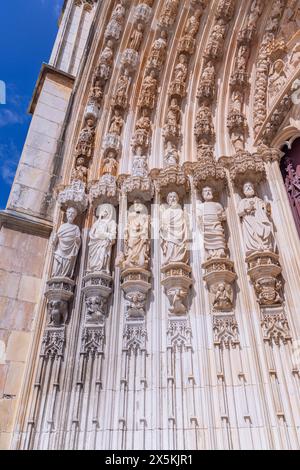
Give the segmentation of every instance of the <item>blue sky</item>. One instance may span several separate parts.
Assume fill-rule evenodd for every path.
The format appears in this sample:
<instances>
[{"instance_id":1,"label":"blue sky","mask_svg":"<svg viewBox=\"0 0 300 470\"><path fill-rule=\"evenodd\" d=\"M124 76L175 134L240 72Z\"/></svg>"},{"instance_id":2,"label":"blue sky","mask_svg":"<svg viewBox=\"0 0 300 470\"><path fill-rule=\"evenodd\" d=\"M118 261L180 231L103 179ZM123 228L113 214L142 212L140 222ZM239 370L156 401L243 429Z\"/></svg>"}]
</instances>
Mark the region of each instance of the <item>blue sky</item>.
<instances>
[{"instance_id":1,"label":"blue sky","mask_svg":"<svg viewBox=\"0 0 300 470\"><path fill-rule=\"evenodd\" d=\"M0 209L5 208L10 189L27 133L31 118L27 111L42 62L48 62L58 29L58 20L63 2L63 0L10 0L6 2L1 1L0 56L0 80L5 82L7 91L6 104L0 104Z\"/></svg>"}]
</instances>

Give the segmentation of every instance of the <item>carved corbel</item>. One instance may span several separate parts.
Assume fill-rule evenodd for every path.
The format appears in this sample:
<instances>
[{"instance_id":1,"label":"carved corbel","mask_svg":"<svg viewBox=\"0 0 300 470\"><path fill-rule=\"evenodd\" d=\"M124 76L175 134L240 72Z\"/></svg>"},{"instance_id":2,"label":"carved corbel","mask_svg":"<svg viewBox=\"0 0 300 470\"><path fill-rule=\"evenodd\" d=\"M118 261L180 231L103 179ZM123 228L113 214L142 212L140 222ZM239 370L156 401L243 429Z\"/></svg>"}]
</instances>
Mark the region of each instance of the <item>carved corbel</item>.
<instances>
[{"instance_id":1,"label":"carved corbel","mask_svg":"<svg viewBox=\"0 0 300 470\"><path fill-rule=\"evenodd\" d=\"M87 273L83 279L84 286L82 290L83 290L85 297L86 310L85 319L85 324L94 325L102 324L107 316L107 302L110 295L112 291L112 278L109 274L101 272L93 272L91 273Z\"/></svg>"}]
</instances>

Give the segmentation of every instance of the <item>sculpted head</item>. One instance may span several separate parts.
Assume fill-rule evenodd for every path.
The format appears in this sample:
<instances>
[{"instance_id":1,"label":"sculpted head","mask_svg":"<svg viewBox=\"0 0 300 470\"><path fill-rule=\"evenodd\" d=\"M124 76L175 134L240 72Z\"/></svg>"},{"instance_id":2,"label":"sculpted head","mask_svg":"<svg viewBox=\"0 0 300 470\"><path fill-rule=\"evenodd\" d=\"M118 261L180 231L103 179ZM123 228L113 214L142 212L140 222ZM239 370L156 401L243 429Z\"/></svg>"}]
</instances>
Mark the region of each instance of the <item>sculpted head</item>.
<instances>
[{"instance_id":1,"label":"sculpted head","mask_svg":"<svg viewBox=\"0 0 300 470\"><path fill-rule=\"evenodd\" d=\"M73 224L74 221L78 213L76 209L73 207L69 207L66 212L66 216L67 220L68 223Z\"/></svg>"},{"instance_id":2,"label":"sculpted head","mask_svg":"<svg viewBox=\"0 0 300 470\"><path fill-rule=\"evenodd\" d=\"M167 39L168 38L168 34L166 30L162 30L161 33L161 38L163 39Z\"/></svg>"},{"instance_id":3,"label":"sculpted head","mask_svg":"<svg viewBox=\"0 0 300 470\"><path fill-rule=\"evenodd\" d=\"M85 166L85 158L83 157L78 157L76 161L76 167L83 166Z\"/></svg>"},{"instance_id":4,"label":"sculpted head","mask_svg":"<svg viewBox=\"0 0 300 470\"><path fill-rule=\"evenodd\" d=\"M243 192L246 197L249 198L253 197L255 195L255 191L253 183L249 182L246 182L243 186Z\"/></svg>"},{"instance_id":5,"label":"sculpted head","mask_svg":"<svg viewBox=\"0 0 300 470\"><path fill-rule=\"evenodd\" d=\"M93 127L95 123L95 118L90 115L87 120L86 122L88 127Z\"/></svg>"},{"instance_id":6,"label":"sculpted head","mask_svg":"<svg viewBox=\"0 0 300 470\"><path fill-rule=\"evenodd\" d=\"M208 202L213 200L213 191L211 187L207 186L203 188L202 192L202 196L205 202Z\"/></svg>"},{"instance_id":7,"label":"sculpted head","mask_svg":"<svg viewBox=\"0 0 300 470\"><path fill-rule=\"evenodd\" d=\"M167 201L168 205L172 207L177 206L177 205L179 202L179 198L177 193L175 192L170 192L167 197Z\"/></svg>"},{"instance_id":8,"label":"sculpted head","mask_svg":"<svg viewBox=\"0 0 300 470\"><path fill-rule=\"evenodd\" d=\"M103 204L99 206L98 207L96 211L96 216L101 220L105 220L109 219L114 218L114 208L112 205L108 204Z\"/></svg>"}]
</instances>

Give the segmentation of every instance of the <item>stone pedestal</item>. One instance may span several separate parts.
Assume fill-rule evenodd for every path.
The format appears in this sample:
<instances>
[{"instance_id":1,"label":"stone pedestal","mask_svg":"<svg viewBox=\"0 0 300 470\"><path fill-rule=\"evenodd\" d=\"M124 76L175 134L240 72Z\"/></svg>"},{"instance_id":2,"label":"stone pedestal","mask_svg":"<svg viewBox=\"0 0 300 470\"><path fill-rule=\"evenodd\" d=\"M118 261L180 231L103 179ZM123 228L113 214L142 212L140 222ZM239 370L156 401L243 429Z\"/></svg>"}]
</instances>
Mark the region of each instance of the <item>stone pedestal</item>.
<instances>
[{"instance_id":1,"label":"stone pedestal","mask_svg":"<svg viewBox=\"0 0 300 470\"><path fill-rule=\"evenodd\" d=\"M170 302L170 306L169 310L170 314L175 315L185 315L187 312L187 307L184 302L188 294L189 289L192 284L191 273L192 269L187 264L183 263L170 263L167 265L163 266L161 270L162 276L162 280L161 282L165 289L166 294Z\"/></svg>"},{"instance_id":2,"label":"stone pedestal","mask_svg":"<svg viewBox=\"0 0 300 470\"><path fill-rule=\"evenodd\" d=\"M282 298L281 294L282 284L280 280L278 279L282 271L279 261L279 256L272 252L258 252L252 254L245 259L248 265L248 273L254 286L258 301L261 307L269 306L273 306L282 304Z\"/></svg>"},{"instance_id":3,"label":"stone pedestal","mask_svg":"<svg viewBox=\"0 0 300 470\"><path fill-rule=\"evenodd\" d=\"M127 312L128 318L144 318L145 314L145 307L147 295L148 291L151 289L151 285L149 281L151 274L150 272L142 268L128 268L123 271L121 275L122 281L121 286L124 292L125 297L128 302L127 308Z\"/></svg>"},{"instance_id":4,"label":"stone pedestal","mask_svg":"<svg viewBox=\"0 0 300 470\"><path fill-rule=\"evenodd\" d=\"M82 289L85 295L86 309L86 313L85 324L98 324L103 322L107 315L107 301L112 291L111 284L112 286L112 277L108 274L100 272L95 272L91 273L87 273L83 280L84 287Z\"/></svg>"},{"instance_id":5,"label":"stone pedestal","mask_svg":"<svg viewBox=\"0 0 300 470\"><path fill-rule=\"evenodd\" d=\"M233 308L233 290L232 285L237 277L234 271L234 263L228 259L224 258L214 258L205 262L202 266L205 271L204 279L206 282L210 293L211 303L214 311L231 311Z\"/></svg>"},{"instance_id":6,"label":"stone pedestal","mask_svg":"<svg viewBox=\"0 0 300 470\"><path fill-rule=\"evenodd\" d=\"M69 278L61 277L53 277L47 282L47 286L46 290L45 295L48 301L48 313L49 319L47 327L57 327L55 328L63 327L67 323L69 315L69 301L72 299L75 282Z\"/></svg>"}]
</instances>

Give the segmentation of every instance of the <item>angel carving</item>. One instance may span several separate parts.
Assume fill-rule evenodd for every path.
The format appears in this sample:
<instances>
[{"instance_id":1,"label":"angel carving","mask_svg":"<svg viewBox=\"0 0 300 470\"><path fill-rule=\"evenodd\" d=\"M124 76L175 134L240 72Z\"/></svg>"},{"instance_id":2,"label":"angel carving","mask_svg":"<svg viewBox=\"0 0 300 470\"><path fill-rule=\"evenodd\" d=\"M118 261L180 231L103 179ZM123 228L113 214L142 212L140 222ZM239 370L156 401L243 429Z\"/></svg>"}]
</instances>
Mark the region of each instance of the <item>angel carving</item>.
<instances>
[{"instance_id":1,"label":"angel carving","mask_svg":"<svg viewBox=\"0 0 300 470\"><path fill-rule=\"evenodd\" d=\"M232 287L224 282L221 282L221 283L214 287L212 291L213 291L214 297L213 302L213 306L214 310L228 310L232 309L233 303L233 291Z\"/></svg>"}]
</instances>

